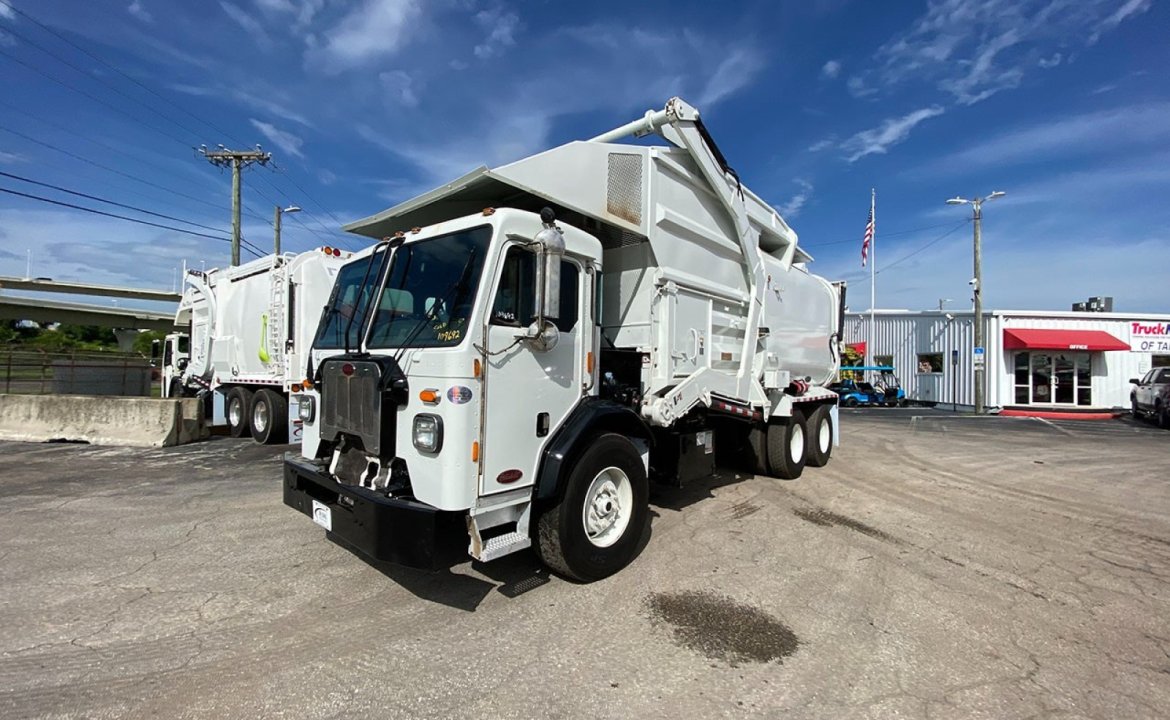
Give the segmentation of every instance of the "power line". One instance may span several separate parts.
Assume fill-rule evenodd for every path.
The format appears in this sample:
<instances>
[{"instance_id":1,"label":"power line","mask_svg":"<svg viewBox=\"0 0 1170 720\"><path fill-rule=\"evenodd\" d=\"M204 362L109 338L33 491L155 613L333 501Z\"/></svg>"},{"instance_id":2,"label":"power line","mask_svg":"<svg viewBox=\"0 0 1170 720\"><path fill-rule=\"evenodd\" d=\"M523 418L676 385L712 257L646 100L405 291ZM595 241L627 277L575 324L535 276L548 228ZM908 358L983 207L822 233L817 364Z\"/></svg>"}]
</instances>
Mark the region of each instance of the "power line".
<instances>
[{"instance_id":1,"label":"power line","mask_svg":"<svg viewBox=\"0 0 1170 720\"><path fill-rule=\"evenodd\" d=\"M153 182L147 181L59 147L55 145L37 139L19 131L0 125L0 130L13 134L25 140L60 153L82 162L112 173L141 184L218 209L223 209L220 205L167 187Z\"/></svg>"},{"instance_id":2,"label":"power line","mask_svg":"<svg viewBox=\"0 0 1170 720\"><path fill-rule=\"evenodd\" d=\"M93 95L51 75L5 51L0 48L1 55L64 87L80 94L128 118L134 122L154 131L186 147L194 147L185 141L169 133L143 121L131 114Z\"/></svg>"},{"instance_id":3,"label":"power line","mask_svg":"<svg viewBox=\"0 0 1170 720\"><path fill-rule=\"evenodd\" d=\"M225 230L176 217L125 204L40 181L6 172L0 171L1 176L91 200L161 218L217 232L226 233Z\"/></svg>"},{"instance_id":4,"label":"power line","mask_svg":"<svg viewBox=\"0 0 1170 720\"><path fill-rule=\"evenodd\" d=\"M950 222L936 225L927 226L909 230L905 230L893 232L881 232L881 238L895 237L912 234L929 230L945 227L951 227ZM857 240L845 240L813 244L813 249L838 245L856 243Z\"/></svg>"},{"instance_id":5,"label":"power line","mask_svg":"<svg viewBox=\"0 0 1170 720\"><path fill-rule=\"evenodd\" d=\"M6 188L0 187L0 192L59 206L144 225L204 238L228 242L230 238L222 237L147 221L135 218L116 214L35 195L29 194ZM247 249L258 257L261 256L248 248Z\"/></svg>"},{"instance_id":6,"label":"power line","mask_svg":"<svg viewBox=\"0 0 1170 720\"><path fill-rule=\"evenodd\" d=\"M207 120L165 97L104 59L72 41L4 0L0 0L0 4L4 5L50 34L112 70L165 103L179 110L212 130L241 144L246 144ZM315 217L310 218L327 233L335 233L345 239L347 245L353 242L339 228L343 223L282 169L282 174L309 201L328 215L339 226L336 230L328 228ZM186 142L141 121L87 93L69 85L7 54L3 53L17 62L70 89L86 96L186 146ZM157 111L138 99L124 93L112 84L96 78L102 83L124 97L146 108L159 117L199 138L199 133L174 119ZM90 78L88 72L19 33L13 32L16 36L45 53ZM329 242L306 225L300 217L294 217L295 222L323 242ZM243 205L248 214L272 226L272 222ZM279 188L269 181L274 190L288 198Z\"/></svg>"},{"instance_id":7,"label":"power line","mask_svg":"<svg viewBox=\"0 0 1170 720\"><path fill-rule=\"evenodd\" d=\"M0 0L0 4L4 4L10 9L52 35L83 53L92 59L100 63L161 100L172 106L224 136L230 135L208 121L197 116L185 108L162 95L111 63L70 40L65 36L57 32L11 4L6 0Z\"/></svg>"},{"instance_id":8,"label":"power line","mask_svg":"<svg viewBox=\"0 0 1170 720\"><path fill-rule=\"evenodd\" d=\"M909 259L922 252L953 234L967 224L966 219L956 225L952 226L948 231L933 239L911 252L877 270L874 274L880 274ZM863 284L870 281L870 277L864 277L856 283Z\"/></svg>"}]
</instances>

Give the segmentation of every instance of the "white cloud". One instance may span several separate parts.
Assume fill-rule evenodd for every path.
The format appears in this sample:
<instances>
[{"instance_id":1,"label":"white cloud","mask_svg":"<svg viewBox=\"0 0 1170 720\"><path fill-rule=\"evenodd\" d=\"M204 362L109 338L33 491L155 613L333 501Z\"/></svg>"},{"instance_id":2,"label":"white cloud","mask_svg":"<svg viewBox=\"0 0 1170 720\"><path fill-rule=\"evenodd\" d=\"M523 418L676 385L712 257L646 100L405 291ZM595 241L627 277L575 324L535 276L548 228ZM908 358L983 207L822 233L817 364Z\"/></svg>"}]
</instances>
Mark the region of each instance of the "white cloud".
<instances>
[{"instance_id":1,"label":"white cloud","mask_svg":"<svg viewBox=\"0 0 1170 720\"><path fill-rule=\"evenodd\" d=\"M260 49L265 50L270 49L273 44L271 39L264 27L260 22L238 6L228 2L219 2L224 12L246 32Z\"/></svg>"},{"instance_id":2,"label":"white cloud","mask_svg":"<svg viewBox=\"0 0 1170 720\"><path fill-rule=\"evenodd\" d=\"M763 66L763 62L758 52L748 47L737 47L719 64L698 95L696 101L700 108L709 107L744 88L750 84Z\"/></svg>"},{"instance_id":3,"label":"white cloud","mask_svg":"<svg viewBox=\"0 0 1170 720\"><path fill-rule=\"evenodd\" d=\"M0 3L0 18L7 20L14 20L15 14L11 7L6 4Z\"/></svg>"},{"instance_id":4,"label":"white cloud","mask_svg":"<svg viewBox=\"0 0 1170 720\"><path fill-rule=\"evenodd\" d=\"M519 26L519 16L512 12L505 12L500 7L481 11L475 15L476 22L488 33L487 39L474 47L474 54L481 59L486 59L503 53L505 49L515 45L514 34Z\"/></svg>"},{"instance_id":5,"label":"white cloud","mask_svg":"<svg viewBox=\"0 0 1170 720\"><path fill-rule=\"evenodd\" d=\"M847 160L851 163L871 154L885 154L888 148L905 140L916 126L926 120L943 114L944 110L941 106L933 106L914 111L900 117L886 119L880 126L860 132L842 142L840 148L847 153Z\"/></svg>"},{"instance_id":6,"label":"white cloud","mask_svg":"<svg viewBox=\"0 0 1170 720\"><path fill-rule=\"evenodd\" d=\"M840 62L836 60L828 60L822 67L821 72L821 76L825 78L834 79L840 74L842 67Z\"/></svg>"},{"instance_id":7,"label":"white cloud","mask_svg":"<svg viewBox=\"0 0 1170 720\"><path fill-rule=\"evenodd\" d=\"M961 104L972 104L1020 84L1028 69L1049 66L1064 59L1061 51L1073 45L1092 44L1102 34L1150 8L1151 0L1129 0L1118 9L1116 0L985 0L976 3L965 0L934 0L908 30L883 44L875 54L875 68L851 80L850 89L858 98L908 82L930 82Z\"/></svg>"},{"instance_id":8,"label":"white cloud","mask_svg":"<svg viewBox=\"0 0 1170 720\"><path fill-rule=\"evenodd\" d=\"M325 4L325 0L255 0L257 6L263 11L271 15L288 14L294 15L293 29L298 31L308 26Z\"/></svg>"},{"instance_id":9,"label":"white cloud","mask_svg":"<svg viewBox=\"0 0 1170 720\"><path fill-rule=\"evenodd\" d=\"M282 92L278 89L250 81L249 83L235 84L231 86L221 85L195 85L175 83L168 86L175 91L198 97L227 96L244 106L267 113L275 117L296 122L307 127L313 127L313 123L304 115L294 110L282 100L292 100L281 98Z\"/></svg>"},{"instance_id":10,"label":"white cloud","mask_svg":"<svg viewBox=\"0 0 1170 720\"><path fill-rule=\"evenodd\" d=\"M336 174L327 169L322 168L317 171L317 178L320 183L327 186L334 184L336 182L337 178Z\"/></svg>"},{"instance_id":11,"label":"white cloud","mask_svg":"<svg viewBox=\"0 0 1170 720\"><path fill-rule=\"evenodd\" d=\"M420 103L416 90L415 82L410 74L401 70L381 72L379 78L384 89L389 93L392 100L397 104L411 108L415 107Z\"/></svg>"},{"instance_id":12,"label":"white cloud","mask_svg":"<svg viewBox=\"0 0 1170 720\"><path fill-rule=\"evenodd\" d=\"M324 32L324 41L317 47L310 47L305 59L309 65L320 65L324 71L332 73L365 64L381 57L396 54L411 36L406 31L409 25L418 19L421 12L416 0L365 0L360 5L352 10L332 28Z\"/></svg>"},{"instance_id":13,"label":"white cloud","mask_svg":"<svg viewBox=\"0 0 1170 720\"><path fill-rule=\"evenodd\" d=\"M17 164L29 162L29 158L23 154L0 151L0 164Z\"/></svg>"},{"instance_id":14,"label":"white cloud","mask_svg":"<svg viewBox=\"0 0 1170 720\"><path fill-rule=\"evenodd\" d=\"M814 189L813 185L808 181L801 179L796 179L795 182L800 189L788 200L775 207L782 217L789 218L797 216L810 198Z\"/></svg>"},{"instance_id":15,"label":"white cloud","mask_svg":"<svg viewBox=\"0 0 1170 720\"><path fill-rule=\"evenodd\" d=\"M149 11L144 6L141 0L133 0L127 8L128 13L140 20L147 23L153 23L153 17Z\"/></svg>"},{"instance_id":16,"label":"white cloud","mask_svg":"<svg viewBox=\"0 0 1170 720\"><path fill-rule=\"evenodd\" d=\"M289 132L281 130L271 124L254 119L250 119L251 124L265 136L268 140L287 153L299 157L304 157L301 149L303 145L303 139Z\"/></svg>"},{"instance_id":17,"label":"white cloud","mask_svg":"<svg viewBox=\"0 0 1170 720\"><path fill-rule=\"evenodd\" d=\"M814 143L807 148L808 152L820 152L836 145L838 141L835 136L831 136L820 141Z\"/></svg>"},{"instance_id":18,"label":"white cloud","mask_svg":"<svg viewBox=\"0 0 1170 720\"><path fill-rule=\"evenodd\" d=\"M947 155L917 168L915 174L930 174L957 169L965 171L988 167L1007 167L1043 161L1057 156L1066 157L1091 154L1115 154L1124 148L1147 146L1160 148L1170 141L1170 126L1164 121L1170 114L1170 101L1140 105L1128 106L1078 115L1066 115L1057 120L1020 126L980 142L971 143L964 150Z\"/></svg>"},{"instance_id":19,"label":"white cloud","mask_svg":"<svg viewBox=\"0 0 1170 720\"><path fill-rule=\"evenodd\" d=\"M1112 14L1100 22L1088 39L1089 44L1095 44L1102 34L1111 30L1130 17L1146 12L1151 5L1152 0L1128 0Z\"/></svg>"},{"instance_id":20,"label":"white cloud","mask_svg":"<svg viewBox=\"0 0 1170 720\"><path fill-rule=\"evenodd\" d=\"M1050 69L1059 66L1063 60L1063 55L1059 52L1054 52L1051 56L1046 58L1042 57L1037 61L1038 66L1044 69Z\"/></svg>"}]
</instances>

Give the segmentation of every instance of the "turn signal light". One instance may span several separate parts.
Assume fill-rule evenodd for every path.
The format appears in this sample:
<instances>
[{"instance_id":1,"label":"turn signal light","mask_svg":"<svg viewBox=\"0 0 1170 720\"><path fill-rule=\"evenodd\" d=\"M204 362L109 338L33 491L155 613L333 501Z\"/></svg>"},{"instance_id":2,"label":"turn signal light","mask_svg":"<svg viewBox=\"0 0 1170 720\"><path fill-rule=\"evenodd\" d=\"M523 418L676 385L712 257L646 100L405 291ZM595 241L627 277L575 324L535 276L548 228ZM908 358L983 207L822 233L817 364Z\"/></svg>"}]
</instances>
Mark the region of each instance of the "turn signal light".
<instances>
[{"instance_id":1,"label":"turn signal light","mask_svg":"<svg viewBox=\"0 0 1170 720\"><path fill-rule=\"evenodd\" d=\"M311 379L305 378L301 383L302 387L307 390L313 388L314 384Z\"/></svg>"},{"instance_id":2,"label":"turn signal light","mask_svg":"<svg viewBox=\"0 0 1170 720\"><path fill-rule=\"evenodd\" d=\"M323 253L327 255L332 255L334 249L329 246L326 246L322 248Z\"/></svg>"},{"instance_id":3,"label":"turn signal light","mask_svg":"<svg viewBox=\"0 0 1170 720\"><path fill-rule=\"evenodd\" d=\"M303 391L303 386L299 383L293 383L290 387L291 391L295 393L299 393Z\"/></svg>"},{"instance_id":4,"label":"turn signal light","mask_svg":"<svg viewBox=\"0 0 1170 720\"><path fill-rule=\"evenodd\" d=\"M437 404L440 400L440 396L437 390L433 389L425 389L420 392L419 398L423 403L433 405Z\"/></svg>"},{"instance_id":5,"label":"turn signal light","mask_svg":"<svg viewBox=\"0 0 1170 720\"><path fill-rule=\"evenodd\" d=\"M592 375L594 368L594 355L592 351L588 351L586 359L586 368L588 374Z\"/></svg>"},{"instance_id":6,"label":"turn signal light","mask_svg":"<svg viewBox=\"0 0 1170 720\"><path fill-rule=\"evenodd\" d=\"M471 451L471 461L477 463L479 460L479 445L478 441L473 441Z\"/></svg>"},{"instance_id":7,"label":"turn signal light","mask_svg":"<svg viewBox=\"0 0 1170 720\"><path fill-rule=\"evenodd\" d=\"M480 359L475 359L473 362L473 373L475 378L480 378L482 373L482 365Z\"/></svg>"}]
</instances>

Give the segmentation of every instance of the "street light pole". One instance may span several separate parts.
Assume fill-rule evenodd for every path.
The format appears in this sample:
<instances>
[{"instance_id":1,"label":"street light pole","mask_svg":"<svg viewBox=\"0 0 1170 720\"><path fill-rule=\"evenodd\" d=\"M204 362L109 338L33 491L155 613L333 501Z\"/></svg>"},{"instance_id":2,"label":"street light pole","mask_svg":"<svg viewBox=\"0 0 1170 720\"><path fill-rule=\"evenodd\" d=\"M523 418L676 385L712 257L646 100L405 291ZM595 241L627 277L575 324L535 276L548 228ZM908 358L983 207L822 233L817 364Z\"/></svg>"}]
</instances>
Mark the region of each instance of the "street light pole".
<instances>
[{"instance_id":1,"label":"street light pole","mask_svg":"<svg viewBox=\"0 0 1170 720\"><path fill-rule=\"evenodd\" d=\"M973 299L974 307L974 347L985 355L983 331L982 290L982 261L981 234L982 206L984 202L996 199L1005 195L1004 191L994 191L985 198L976 198L969 200L958 197L947 200L947 204L970 204L973 208L974 243L973 254L974 275L971 281L974 293ZM974 409L977 416L985 413L985 369L982 356L977 361L973 357L974 369Z\"/></svg>"},{"instance_id":2,"label":"street light pole","mask_svg":"<svg viewBox=\"0 0 1170 720\"><path fill-rule=\"evenodd\" d=\"M301 211L301 208L295 205L283 209L279 204L275 207L274 224L274 253L280 256L281 250L281 237L282 215L286 213L293 213Z\"/></svg>"}]
</instances>

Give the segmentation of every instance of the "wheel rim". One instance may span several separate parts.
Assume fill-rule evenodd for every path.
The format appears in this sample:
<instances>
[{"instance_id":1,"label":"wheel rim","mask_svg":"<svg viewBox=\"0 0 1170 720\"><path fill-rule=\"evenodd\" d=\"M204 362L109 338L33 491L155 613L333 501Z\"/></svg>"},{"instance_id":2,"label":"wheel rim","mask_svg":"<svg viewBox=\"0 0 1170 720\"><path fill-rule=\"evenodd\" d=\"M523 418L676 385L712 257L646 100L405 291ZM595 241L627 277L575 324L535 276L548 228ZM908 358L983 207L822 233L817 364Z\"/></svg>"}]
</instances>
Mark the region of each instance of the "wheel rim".
<instances>
[{"instance_id":1,"label":"wheel rim","mask_svg":"<svg viewBox=\"0 0 1170 720\"><path fill-rule=\"evenodd\" d=\"M595 547L609 547L622 537L629 524L633 509L632 484L626 473L619 468L610 466L597 474L586 492L582 516L583 526L588 539Z\"/></svg>"},{"instance_id":2,"label":"wheel rim","mask_svg":"<svg viewBox=\"0 0 1170 720\"><path fill-rule=\"evenodd\" d=\"M253 429L262 434L265 430L267 426L269 418L269 410L266 402L261 401L256 403L253 413L252 421Z\"/></svg>"},{"instance_id":3,"label":"wheel rim","mask_svg":"<svg viewBox=\"0 0 1170 720\"><path fill-rule=\"evenodd\" d=\"M831 440L831 426L829 420L826 418L821 421L818 430L818 441L820 452L823 453L827 452L830 446Z\"/></svg>"},{"instance_id":4,"label":"wheel rim","mask_svg":"<svg viewBox=\"0 0 1170 720\"><path fill-rule=\"evenodd\" d=\"M243 412L241 405L242 405L238 397L234 397L229 401L228 410L228 417L229 421L232 426L240 426L241 424Z\"/></svg>"},{"instance_id":5,"label":"wheel rim","mask_svg":"<svg viewBox=\"0 0 1170 720\"><path fill-rule=\"evenodd\" d=\"M805 445L804 431L800 424L793 424L789 443L789 447L790 457L793 463L797 463L802 459Z\"/></svg>"}]
</instances>

